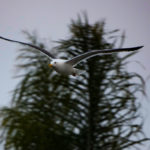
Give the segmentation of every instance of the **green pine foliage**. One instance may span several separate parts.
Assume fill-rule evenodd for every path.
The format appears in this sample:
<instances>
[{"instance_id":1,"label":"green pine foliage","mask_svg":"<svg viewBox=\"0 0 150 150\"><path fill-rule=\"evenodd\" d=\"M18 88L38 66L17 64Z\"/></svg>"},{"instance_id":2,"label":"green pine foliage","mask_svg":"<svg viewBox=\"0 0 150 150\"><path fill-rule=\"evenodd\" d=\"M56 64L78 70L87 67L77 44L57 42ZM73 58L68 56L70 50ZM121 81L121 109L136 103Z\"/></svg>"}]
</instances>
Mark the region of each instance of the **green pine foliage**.
<instances>
[{"instance_id":1,"label":"green pine foliage","mask_svg":"<svg viewBox=\"0 0 150 150\"><path fill-rule=\"evenodd\" d=\"M32 48L24 47L19 52L18 61L21 72L20 81L13 93L12 102L12 106L2 108L0 114L2 119L1 123L2 139L5 143L5 149L9 150L13 148L17 150L101 150L122 150L137 146L147 140L142 131L142 119L139 113L140 103L138 98L138 94L144 94L144 80L139 74L127 72L125 68L128 58L136 53L131 53L121 56L117 54L97 56L79 64L77 67L86 71L79 77L73 78L60 75L51 70L48 66L49 59ZM113 48L115 45L117 30L106 32L105 27L105 21L97 22L91 25L86 15L83 19L79 16L75 22L74 19L69 27L70 31L70 36L65 40L60 40L57 47L58 53L64 54L63 58L69 58L91 50ZM36 36L27 34L30 41L34 44L41 47L45 47L43 43L39 42ZM112 38L114 42L112 43L107 39Z\"/></svg>"}]
</instances>

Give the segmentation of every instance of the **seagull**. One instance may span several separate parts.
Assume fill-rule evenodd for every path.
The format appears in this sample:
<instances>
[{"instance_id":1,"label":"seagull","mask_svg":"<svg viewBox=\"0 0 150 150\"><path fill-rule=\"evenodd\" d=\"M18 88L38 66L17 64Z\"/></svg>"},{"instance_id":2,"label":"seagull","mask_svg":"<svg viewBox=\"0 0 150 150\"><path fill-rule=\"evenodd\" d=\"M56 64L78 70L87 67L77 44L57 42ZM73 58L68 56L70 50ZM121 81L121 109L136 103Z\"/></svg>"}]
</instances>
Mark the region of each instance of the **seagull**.
<instances>
[{"instance_id":1,"label":"seagull","mask_svg":"<svg viewBox=\"0 0 150 150\"><path fill-rule=\"evenodd\" d=\"M2 39L10 42L19 43L19 44L28 46L40 51L41 52L47 56L50 60L49 67L54 69L57 73L59 73L63 75L69 75L76 76L81 74L82 72L82 70L75 68L76 65L82 61L98 55L105 54L110 54L118 52L130 52L135 51L142 48L143 46L132 47L126 48L118 48L112 49L96 50L92 50L84 53L80 55L79 55L67 60L63 59L56 58L56 57L51 54L51 53L44 49L37 46L33 45L29 43L26 43L18 41L5 38L1 36L0 35L0 39Z\"/></svg>"}]
</instances>

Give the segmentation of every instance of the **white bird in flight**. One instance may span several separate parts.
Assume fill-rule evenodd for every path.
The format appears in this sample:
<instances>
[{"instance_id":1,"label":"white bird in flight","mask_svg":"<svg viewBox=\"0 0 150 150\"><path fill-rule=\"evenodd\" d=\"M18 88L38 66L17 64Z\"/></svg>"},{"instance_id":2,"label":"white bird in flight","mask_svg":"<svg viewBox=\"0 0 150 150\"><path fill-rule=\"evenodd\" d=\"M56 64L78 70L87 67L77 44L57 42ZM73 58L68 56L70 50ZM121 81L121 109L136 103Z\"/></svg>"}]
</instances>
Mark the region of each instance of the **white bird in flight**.
<instances>
[{"instance_id":1,"label":"white bird in flight","mask_svg":"<svg viewBox=\"0 0 150 150\"><path fill-rule=\"evenodd\" d=\"M88 59L95 56L102 54L109 54L117 52L126 52L135 51L143 47L143 46L132 47L128 48L122 48L112 49L96 50L92 50L77 56L72 58L73 59L66 60L57 58L51 54L51 53L44 49L36 46L29 43L26 43L18 41L5 38L0 36L0 40L1 39L8 41L17 43L31 47L36 49L43 53L47 56L49 57L50 61L49 67L53 68L55 71L63 75L74 75L72 76L80 75L82 71L74 67L77 65L77 64L86 59Z\"/></svg>"}]
</instances>

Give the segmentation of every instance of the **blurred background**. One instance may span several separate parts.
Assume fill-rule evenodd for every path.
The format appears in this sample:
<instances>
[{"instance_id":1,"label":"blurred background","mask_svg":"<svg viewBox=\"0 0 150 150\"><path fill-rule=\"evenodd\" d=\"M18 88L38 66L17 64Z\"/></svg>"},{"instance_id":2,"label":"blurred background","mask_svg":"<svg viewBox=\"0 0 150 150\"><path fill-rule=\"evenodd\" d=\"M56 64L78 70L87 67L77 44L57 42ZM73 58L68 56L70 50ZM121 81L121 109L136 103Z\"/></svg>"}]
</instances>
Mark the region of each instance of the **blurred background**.
<instances>
[{"instance_id":1,"label":"blurred background","mask_svg":"<svg viewBox=\"0 0 150 150\"><path fill-rule=\"evenodd\" d=\"M128 59L132 62L125 68L130 72L135 72L141 75L145 79L146 83L146 89L147 97L143 98L141 103L142 105L140 112L144 117L144 123L143 130L147 137L150 137L150 130L149 126L150 122L150 111L149 92L150 88L149 83L150 67L149 62L150 54L149 50L150 46L149 42L150 36L150 21L149 17L150 5L150 1L144 0L131 0L133 1L128 0L124 1L116 0L117 1L109 0L93 0L95 1L85 0L82 1L78 0L74 1L64 0L59 1L57 0L29 0L23 1L15 0L11 1L7 0L0 0L0 35L9 38L21 41L28 41L25 37L22 32L24 30L30 33L37 31L39 37L44 41L45 41L49 48L52 48L58 44L52 41L57 41L61 39L67 39L69 33L68 26L71 22L71 19L77 19L77 15L82 14L85 10L89 19L89 23L93 24L97 21L105 20L106 25L106 29L110 30L119 29L124 32L126 37L124 42L123 47L130 47L135 46L144 45L144 48L135 55ZM11 92L16 86L19 81L13 78L16 74L15 63L16 65L17 50L19 46L15 44L10 43L0 40L0 66L1 70L0 79L0 98L1 102L0 105L1 107L10 105L10 102L12 98L12 94ZM142 147L143 150L148 150L150 146L149 142L145 142ZM3 149L3 144L1 144L1 149Z\"/></svg>"}]
</instances>

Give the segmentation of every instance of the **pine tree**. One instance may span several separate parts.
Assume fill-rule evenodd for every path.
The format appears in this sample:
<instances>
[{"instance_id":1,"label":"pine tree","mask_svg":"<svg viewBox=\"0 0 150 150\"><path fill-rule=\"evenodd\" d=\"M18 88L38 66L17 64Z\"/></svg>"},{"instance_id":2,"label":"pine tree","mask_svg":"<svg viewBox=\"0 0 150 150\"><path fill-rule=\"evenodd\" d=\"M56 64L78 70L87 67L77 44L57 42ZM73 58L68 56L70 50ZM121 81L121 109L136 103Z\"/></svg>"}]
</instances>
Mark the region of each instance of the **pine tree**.
<instances>
[{"instance_id":1,"label":"pine tree","mask_svg":"<svg viewBox=\"0 0 150 150\"><path fill-rule=\"evenodd\" d=\"M48 149L57 150L104 150L121 150L136 146L147 140L142 131L142 119L139 113L140 104L136 93L140 93L144 94L144 80L139 74L127 72L125 68L128 58L136 53L130 53L121 57L119 54L97 56L79 64L77 67L86 71L80 77L74 78L61 76L48 68L49 60L38 52L28 47L24 47L20 50L19 61L22 65L18 65L24 74L21 77L20 82L14 91L12 99L12 106L3 108L1 111L2 121L1 127L4 131L2 135L5 142L5 149L10 149L13 147L17 150L50 150ZM106 49L115 47L115 42L111 42L107 39L112 38L116 41L116 30L109 32L105 30L105 22L101 21L91 25L86 15L83 19L79 16L77 21L72 20L70 27L70 37L65 40L61 40L58 42L57 50L62 53L64 58L72 57L91 50L100 49ZM28 38L32 43L41 47L45 45L38 41L35 36L28 34Z\"/></svg>"}]
</instances>

